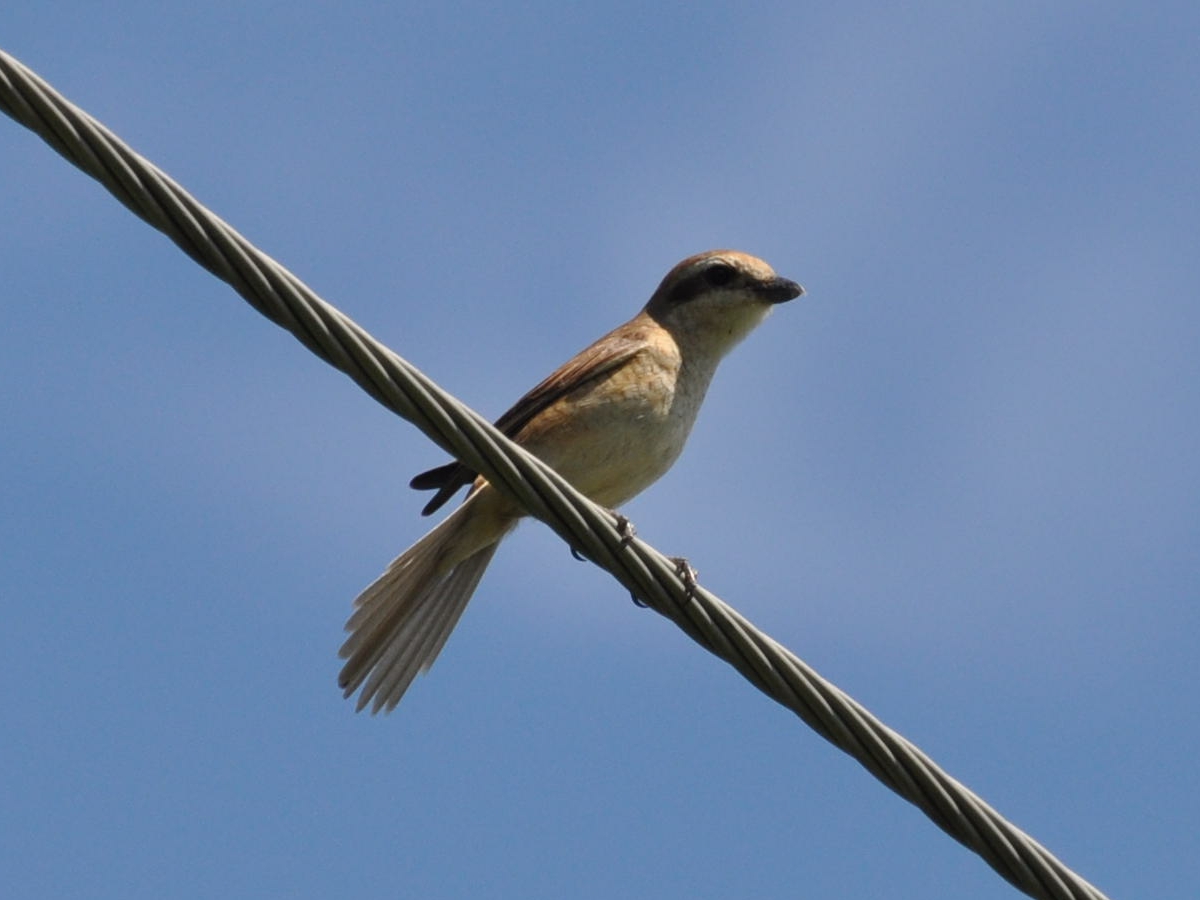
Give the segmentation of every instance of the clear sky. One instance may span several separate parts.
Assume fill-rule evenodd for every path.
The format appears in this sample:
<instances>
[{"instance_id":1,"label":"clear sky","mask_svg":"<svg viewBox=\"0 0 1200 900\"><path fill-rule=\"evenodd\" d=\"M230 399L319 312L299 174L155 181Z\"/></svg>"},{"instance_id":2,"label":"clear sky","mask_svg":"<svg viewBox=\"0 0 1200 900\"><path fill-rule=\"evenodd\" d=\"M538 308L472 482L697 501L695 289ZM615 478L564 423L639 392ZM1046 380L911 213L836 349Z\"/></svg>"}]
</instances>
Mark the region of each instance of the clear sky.
<instances>
[{"instance_id":1,"label":"clear sky","mask_svg":"<svg viewBox=\"0 0 1200 900\"><path fill-rule=\"evenodd\" d=\"M0 42L335 304L478 410L493 416L560 362L636 310L674 261L723 245L759 254L810 292L779 311L724 364L682 461L626 511L650 544L691 559L703 581L1114 897L1193 898L1200 878L1200 659L1200 102L1200 4L1178 3L657 4L59 3L0 11ZM532 522L503 548L438 663L389 717L356 716L335 686L342 626L355 594L428 526L406 480L444 455L262 317L19 125L0 119L0 545L0 660L0 878L9 897L1013 898L1012 887L829 745Z\"/></svg>"}]
</instances>

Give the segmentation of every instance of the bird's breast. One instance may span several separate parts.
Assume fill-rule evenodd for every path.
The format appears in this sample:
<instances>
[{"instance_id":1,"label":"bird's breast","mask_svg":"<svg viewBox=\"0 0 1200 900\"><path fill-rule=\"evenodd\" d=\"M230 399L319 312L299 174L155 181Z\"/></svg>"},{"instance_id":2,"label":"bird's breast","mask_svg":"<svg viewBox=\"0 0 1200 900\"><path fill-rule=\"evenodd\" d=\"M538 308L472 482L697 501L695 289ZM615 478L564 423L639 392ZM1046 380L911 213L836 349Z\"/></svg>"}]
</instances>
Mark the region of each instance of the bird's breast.
<instances>
[{"instance_id":1,"label":"bird's breast","mask_svg":"<svg viewBox=\"0 0 1200 900\"><path fill-rule=\"evenodd\" d=\"M542 414L546 418L526 446L597 503L614 508L626 502L664 474L679 456L694 422L708 381L699 384L684 371L677 354L658 352L651 348L599 381L561 399Z\"/></svg>"}]
</instances>

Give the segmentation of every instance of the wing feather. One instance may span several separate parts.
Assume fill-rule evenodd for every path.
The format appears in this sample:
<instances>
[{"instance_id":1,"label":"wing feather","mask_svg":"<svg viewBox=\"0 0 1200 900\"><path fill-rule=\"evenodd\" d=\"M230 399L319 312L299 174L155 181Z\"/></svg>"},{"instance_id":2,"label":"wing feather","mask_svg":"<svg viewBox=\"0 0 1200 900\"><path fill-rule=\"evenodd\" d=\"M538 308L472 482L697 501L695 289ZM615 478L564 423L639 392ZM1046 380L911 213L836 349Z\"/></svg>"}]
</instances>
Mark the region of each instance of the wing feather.
<instances>
[{"instance_id":1,"label":"wing feather","mask_svg":"<svg viewBox=\"0 0 1200 900\"><path fill-rule=\"evenodd\" d=\"M563 365L519 399L513 406L495 421L495 427L508 437L520 443L521 432L530 421L558 400L606 376L629 361L645 346L644 342L630 338L618 338L610 334L596 342ZM410 487L420 490L436 490L435 494L422 510L422 516L430 515L447 502L458 490L474 481L479 474L460 462L455 461L416 475L410 482Z\"/></svg>"}]
</instances>

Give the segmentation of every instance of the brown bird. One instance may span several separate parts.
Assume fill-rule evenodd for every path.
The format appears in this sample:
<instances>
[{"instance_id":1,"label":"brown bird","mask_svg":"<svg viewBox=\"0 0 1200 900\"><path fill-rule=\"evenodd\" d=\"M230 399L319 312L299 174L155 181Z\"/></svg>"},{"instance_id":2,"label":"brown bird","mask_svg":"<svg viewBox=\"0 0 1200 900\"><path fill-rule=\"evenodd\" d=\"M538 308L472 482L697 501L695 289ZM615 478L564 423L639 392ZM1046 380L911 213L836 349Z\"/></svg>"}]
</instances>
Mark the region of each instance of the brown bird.
<instances>
[{"instance_id":1,"label":"brown bird","mask_svg":"<svg viewBox=\"0 0 1200 900\"><path fill-rule=\"evenodd\" d=\"M610 508L621 506L663 475L680 455L719 361L778 304L802 295L801 286L780 276L763 260L738 251L716 250L686 258L668 273L643 309L632 319L590 345L531 390L494 423L499 430L552 467L591 500ZM455 626L499 544L526 512L465 465L453 462L414 477L411 487L437 491L422 512L430 515L468 483L472 487L462 505L390 564L386 571L357 598L340 654L346 661L338 680L348 697L361 687L357 710L371 704L373 712L393 709L418 673L428 670Z\"/></svg>"}]
</instances>

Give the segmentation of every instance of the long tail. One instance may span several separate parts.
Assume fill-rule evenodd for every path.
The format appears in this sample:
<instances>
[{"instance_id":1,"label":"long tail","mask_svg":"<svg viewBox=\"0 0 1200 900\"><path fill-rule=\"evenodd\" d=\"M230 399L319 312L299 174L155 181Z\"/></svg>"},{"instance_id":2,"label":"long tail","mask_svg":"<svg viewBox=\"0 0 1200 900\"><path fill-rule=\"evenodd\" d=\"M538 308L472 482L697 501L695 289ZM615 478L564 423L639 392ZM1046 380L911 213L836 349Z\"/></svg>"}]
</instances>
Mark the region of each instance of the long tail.
<instances>
[{"instance_id":1,"label":"long tail","mask_svg":"<svg viewBox=\"0 0 1200 900\"><path fill-rule=\"evenodd\" d=\"M355 600L355 610L345 626L350 635L338 653L347 660L338 678L347 698L362 686L356 710L372 705L372 713L393 710L415 677L430 668L460 617L500 542L489 543L455 564L445 560L461 537L460 516L451 515L390 564L386 571Z\"/></svg>"}]
</instances>

